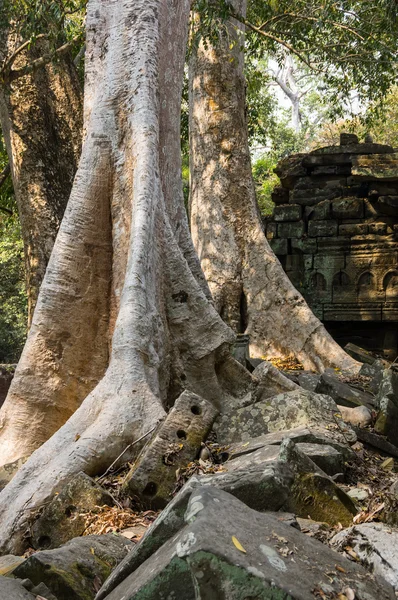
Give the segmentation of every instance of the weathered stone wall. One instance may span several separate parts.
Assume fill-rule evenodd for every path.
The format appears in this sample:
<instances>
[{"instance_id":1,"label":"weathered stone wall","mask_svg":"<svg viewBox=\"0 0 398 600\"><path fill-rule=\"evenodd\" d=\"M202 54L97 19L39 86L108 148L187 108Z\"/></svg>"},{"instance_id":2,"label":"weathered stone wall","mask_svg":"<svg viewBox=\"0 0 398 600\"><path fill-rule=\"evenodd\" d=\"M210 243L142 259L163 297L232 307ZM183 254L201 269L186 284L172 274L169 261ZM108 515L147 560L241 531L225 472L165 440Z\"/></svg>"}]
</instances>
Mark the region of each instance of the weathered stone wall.
<instances>
[{"instance_id":1,"label":"weathered stone wall","mask_svg":"<svg viewBox=\"0 0 398 600\"><path fill-rule=\"evenodd\" d=\"M303 294L318 317L326 323L355 322L380 322L385 340L380 343L393 354L397 352L398 296L398 155L391 146L368 143L359 144L355 136L342 134L341 145L319 149L307 154L295 155L281 161L276 170L282 185L274 190L273 199L276 204L272 217L265 220L266 235L273 249L293 283Z\"/></svg>"}]
</instances>

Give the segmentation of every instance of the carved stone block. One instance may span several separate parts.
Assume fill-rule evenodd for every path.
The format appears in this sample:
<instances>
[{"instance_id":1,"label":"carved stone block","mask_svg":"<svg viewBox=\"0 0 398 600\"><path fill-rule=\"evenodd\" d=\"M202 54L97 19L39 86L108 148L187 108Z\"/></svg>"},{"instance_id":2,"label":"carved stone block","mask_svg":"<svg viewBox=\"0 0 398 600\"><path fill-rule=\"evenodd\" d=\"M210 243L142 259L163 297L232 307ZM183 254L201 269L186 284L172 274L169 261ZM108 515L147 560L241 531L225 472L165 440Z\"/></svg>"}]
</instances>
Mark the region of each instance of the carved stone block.
<instances>
[{"instance_id":1,"label":"carved stone block","mask_svg":"<svg viewBox=\"0 0 398 600\"><path fill-rule=\"evenodd\" d=\"M171 494L176 484L176 471L196 458L200 450L202 441L206 438L218 413L217 409L210 403L192 392L184 391L176 401L156 435L142 451L126 479L125 487L129 494L138 497L145 502L145 505L155 508L163 508L170 500Z\"/></svg>"}]
</instances>

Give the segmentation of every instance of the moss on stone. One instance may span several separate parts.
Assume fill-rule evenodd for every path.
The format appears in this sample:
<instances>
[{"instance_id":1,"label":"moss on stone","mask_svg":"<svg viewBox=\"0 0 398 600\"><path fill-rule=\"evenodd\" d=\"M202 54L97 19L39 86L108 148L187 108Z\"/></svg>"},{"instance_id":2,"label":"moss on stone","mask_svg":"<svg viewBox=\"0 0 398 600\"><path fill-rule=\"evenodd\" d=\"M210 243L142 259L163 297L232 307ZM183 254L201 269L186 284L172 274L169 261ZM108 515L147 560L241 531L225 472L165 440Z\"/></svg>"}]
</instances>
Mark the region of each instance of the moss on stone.
<instances>
[{"instance_id":1,"label":"moss on stone","mask_svg":"<svg viewBox=\"0 0 398 600\"><path fill-rule=\"evenodd\" d=\"M310 517L312 520L326 522L332 525L336 525L340 523L344 526L349 526L352 522L352 517L356 512L355 507L351 499L330 480L326 478L313 473L298 474L292 487L291 508L299 517L306 518Z\"/></svg>"}]
</instances>

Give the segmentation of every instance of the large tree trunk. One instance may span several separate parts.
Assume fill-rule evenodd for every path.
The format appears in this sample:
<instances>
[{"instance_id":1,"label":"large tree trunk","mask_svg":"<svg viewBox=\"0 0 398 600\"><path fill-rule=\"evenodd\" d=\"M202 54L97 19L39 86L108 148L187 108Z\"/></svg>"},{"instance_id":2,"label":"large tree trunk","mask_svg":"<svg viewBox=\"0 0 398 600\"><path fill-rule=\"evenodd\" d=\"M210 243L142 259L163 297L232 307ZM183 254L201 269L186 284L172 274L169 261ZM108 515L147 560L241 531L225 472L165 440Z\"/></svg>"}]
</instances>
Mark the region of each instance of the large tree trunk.
<instances>
[{"instance_id":1,"label":"large tree trunk","mask_svg":"<svg viewBox=\"0 0 398 600\"><path fill-rule=\"evenodd\" d=\"M81 87L71 55L63 55L56 65L49 64L11 82L5 81L0 88L0 121L7 148L20 219L24 246L26 281L28 301L28 325L30 325L39 290L71 190L81 150L83 100ZM0 60L3 64L23 42L10 31L0 31ZM48 46L42 41L33 48L19 52L12 68L22 68L38 57Z\"/></svg>"},{"instance_id":2,"label":"large tree trunk","mask_svg":"<svg viewBox=\"0 0 398 600\"><path fill-rule=\"evenodd\" d=\"M28 453L70 416L67 422L37 450L0 495L0 547L3 552L19 552L24 546L23 532L30 514L49 498L72 474L82 470L91 475L103 471L129 443L152 429L185 387L220 405L228 399L220 383L231 358L226 349L234 335L215 310L190 238L183 203L180 154L180 105L190 0L92 0L88 1L85 106L86 136L78 172L39 296L29 336L10 393L14 408L8 412L0 438L0 455L4 463Z\"/></svg>"},{"instance_id":3,"label":"large tree trunk","mask_svg":"<svg viewBox=\"0 0 398 600\"><path fill-rule=\"evenodd\" d=\"M190 174L191 178L190 211L192 237L217 308L223 319L237 332L244 332L250 335L252 357L269 357L295 355L307 368L322 370L328 366L355 369L357 365L334 341L311 311L301 295L292 285L272 251L264 235L257 206L252 176L245 115L245 83L243 71L243 54L241 50L240 27L230 23L225 33L220 33L218 44L202 43L193 51L190 66ZM235 11L245 14L246 0L235 0L233 4Z\"/></svg>"}]
</instances>

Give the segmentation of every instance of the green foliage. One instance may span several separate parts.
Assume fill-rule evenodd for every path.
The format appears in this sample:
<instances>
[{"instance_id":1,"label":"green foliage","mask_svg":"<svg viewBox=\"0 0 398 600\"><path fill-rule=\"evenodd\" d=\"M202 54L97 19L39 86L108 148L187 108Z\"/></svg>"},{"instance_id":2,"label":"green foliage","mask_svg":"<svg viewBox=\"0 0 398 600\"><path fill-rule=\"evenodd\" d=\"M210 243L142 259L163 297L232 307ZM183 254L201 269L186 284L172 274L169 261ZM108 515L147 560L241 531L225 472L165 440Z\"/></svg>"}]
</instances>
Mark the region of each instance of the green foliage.
<instances>
[{"instance_id":1,"label":"green foliage","mask_svg":"<svg viewBox=\"0 0 398 600\"><path fill-rule=\"evenodd\" d=\"M76 54L82 45L84 34L84 22L87 0L0 0L0 34L12 27L12 35L24 42L29 42L29 47L34 48L44 38L46 42L45 51L51 58L55 64L58 59L56 50L68 41L74 41L75 50ZM10 56L2 56L3 63L0 67L9 68L9 62ZM44 48L41 44L39 55Z\"/></svg>"},{"instance_id":2,"label":"green foliage","mask_svg":"<svg viewBox=\"0 0 398 600\"><path fill-rule=\"evenodd\" d=\"M308 131L304 130L298 135L290 126L288 115L282 113L282 117L275 121L269 131L268 145L258 157L253 162L253 174L256 190L257 201L261 212L263 216L271 214L274 206L271 196L273 189L279 182L279 178L275 175L274 170L279 160L292 154L304 151L307 147L309 138Z\"/></svg>"},{"instance_id":3,"label":"green foliage","mask_svg":"<svg viewBox=\"0 0 398 600\"><path fill-rule=\"evenodd\" d=\"M27 301L24 282L23 246L17 210L10 176L0 189L0 206L13 212L12 216L0 210L0 363L12 363L18 361L26 336L27 308ZM0 137L0 172L7 163L7 157L4 146Z\"/></svg>"},{"instance_id":4,"label":"green foliage","mask_svg":"<svg viewBox=\"0 0 398 600\"><path fill-rule=\"evenodd\" d=\"M39 34L45 34L56 44L65 40L65 38L72 38L76 36L82 28L87 0L2 0L0 11L0 27L7 27L11 21L14 29L25 40L31 39L33 42Z\"/></svg>"},{"instance_id":5,"label":"green foliage","mask_svg":"<svg viewBox=\"0 0 398 600\"><path fill-rule=\"evenodd\" d=\"M249 0L247 19L236 13L227 0L196 0L194 7L200 14L203 27L202 34L213 40L227 17L232 15L239 21L246 24L246 50L250 59L272 56L281 65L287 50L316 74L319 81L324 83L324 94L329 97L328 104L334 114L342 116L345 112L344 99L348 99L352 90L356 90L359 100L375 102L382 99L396 79L396 60L398 45L398 5L391 0L322 0L276 0L268 3L263 0Z\"/></svg>"},{"instance_id":6,"label":"green foliage","mask_svg":"<svg viewBox=\"0 0 398 600\"><path fill-rule=\"evenodd\" d=\"M11 363L18 361L26 336L27 304L24 282L23 255L23 247L18 219L14 217L5 217L1 214L0 219L0 362Z\"/></svg>"},{"instance_id":7,"label":"green foliage","mask_svg":"<svg viewBox=\"0 0 398 600\"><path fill-rule=\"evenodd\" d=\"M274 205L271 198L272 191L278 182L278 178L273 171L277 163L271 154L264 154L254 162L252 171L255 184L257 201L262 215L269 215L272 213Z\"/></svg>"}]
</instances>

